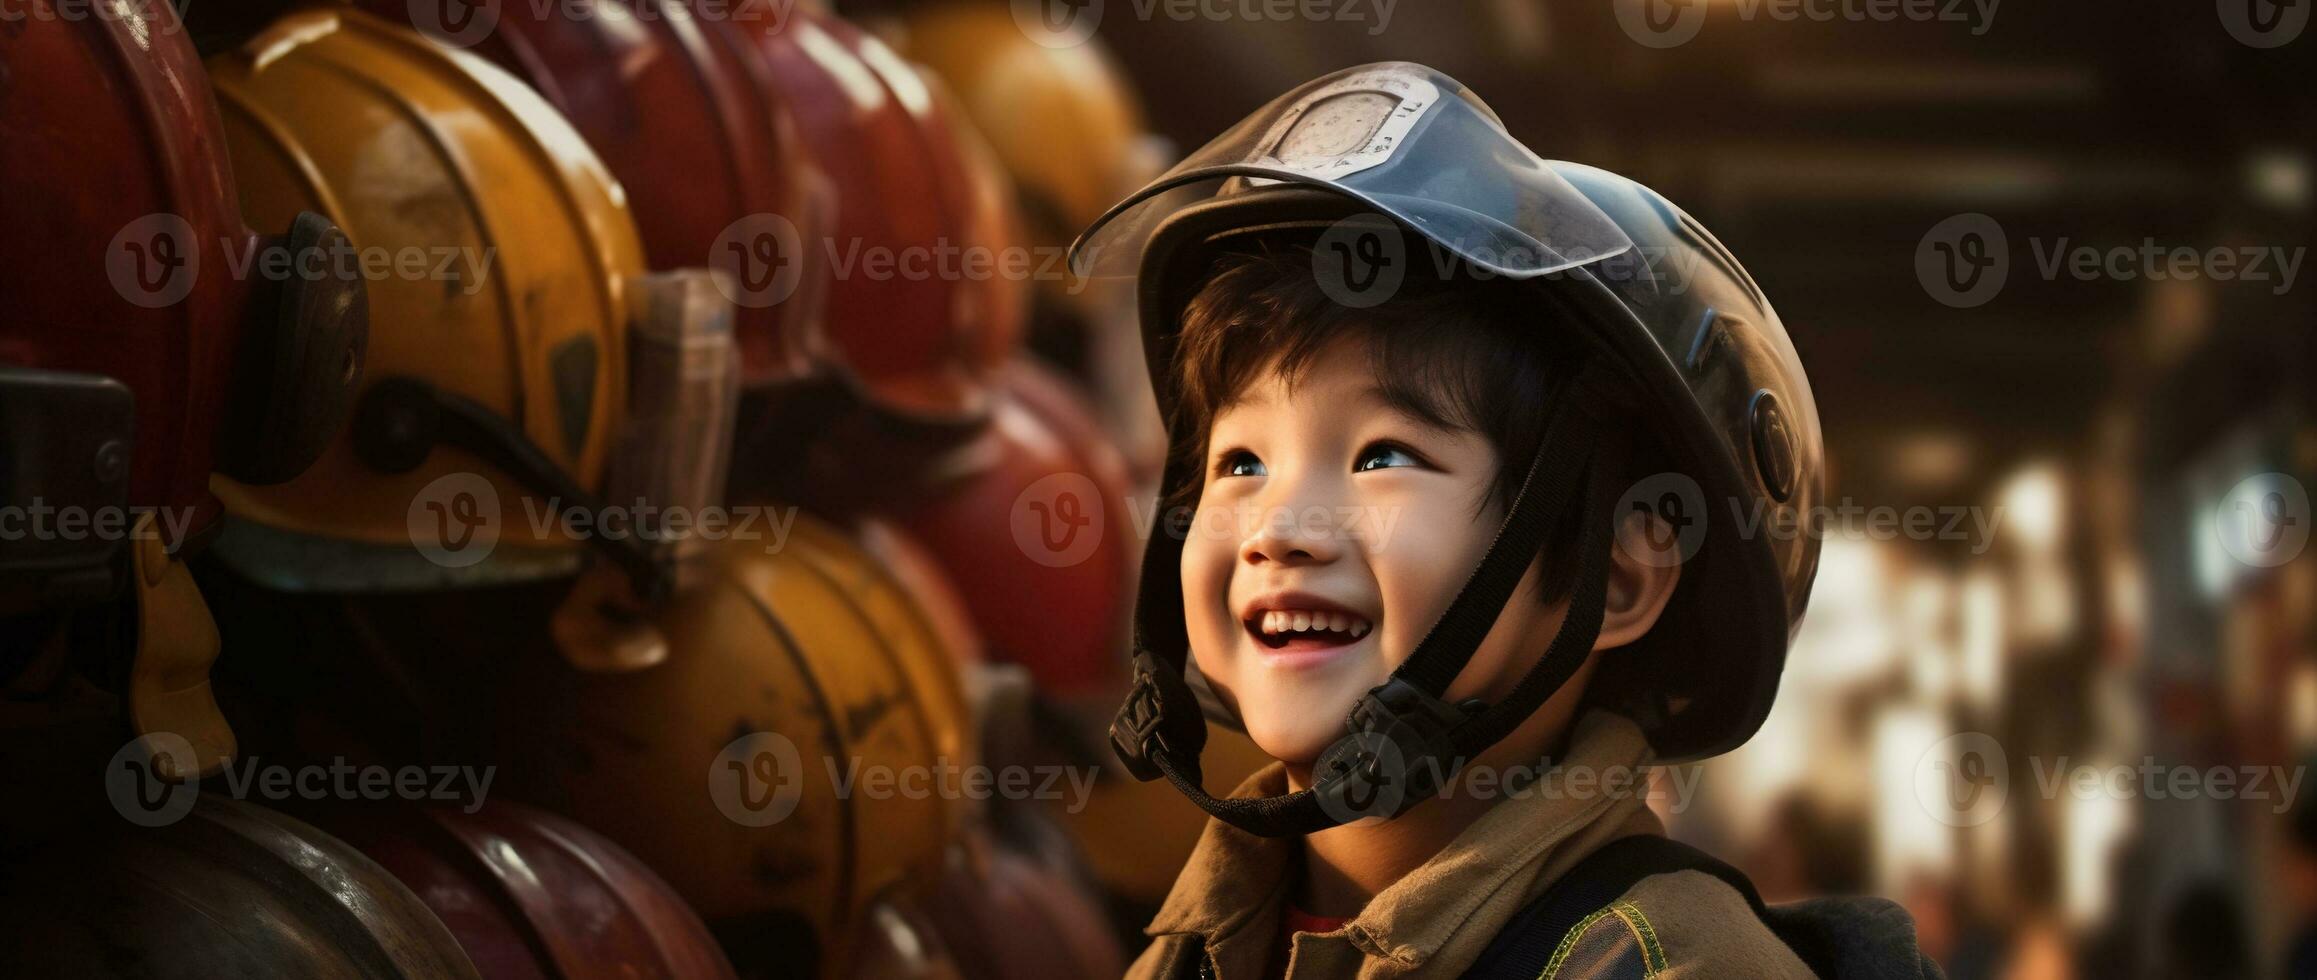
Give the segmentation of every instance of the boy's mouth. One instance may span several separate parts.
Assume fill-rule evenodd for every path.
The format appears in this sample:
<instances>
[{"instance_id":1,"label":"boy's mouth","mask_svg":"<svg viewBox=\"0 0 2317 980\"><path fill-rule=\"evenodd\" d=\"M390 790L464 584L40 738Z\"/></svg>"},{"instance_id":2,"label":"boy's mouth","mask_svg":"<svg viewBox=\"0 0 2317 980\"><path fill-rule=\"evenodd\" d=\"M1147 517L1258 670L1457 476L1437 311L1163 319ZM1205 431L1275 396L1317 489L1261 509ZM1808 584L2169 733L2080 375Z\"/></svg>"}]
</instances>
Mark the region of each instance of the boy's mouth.
<instances>
[{"instance_id":1,"label":"boy's mouth","mask_svg":"<svg viewBox=\"0 0 2317 980\"><path fill-rule=\"evenodd\" d=\"M1331 649L1352 644L1372 631L1374 625L1365 617L1339 611L1319 609L1268 609L1257 612L1242 622L1250 634L1264 648L1277 651L1313 651Z\"/></svg>"}]
</instances>

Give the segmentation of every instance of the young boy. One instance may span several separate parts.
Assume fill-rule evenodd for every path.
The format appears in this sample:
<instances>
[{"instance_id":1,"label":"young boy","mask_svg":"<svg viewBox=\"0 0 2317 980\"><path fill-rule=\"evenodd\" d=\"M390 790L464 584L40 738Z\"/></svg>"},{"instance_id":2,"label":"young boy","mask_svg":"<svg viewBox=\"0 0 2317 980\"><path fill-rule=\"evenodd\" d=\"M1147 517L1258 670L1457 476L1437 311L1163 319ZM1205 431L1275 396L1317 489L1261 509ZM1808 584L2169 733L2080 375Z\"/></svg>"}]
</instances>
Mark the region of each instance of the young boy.
<instances>
[{"instance_id":1,"label":"young boy","mask_svg":"<svg viewBox=\"0 0 2317 980\"><path fill-rule=\"evenodd\" d=\"M1421 66L1393 62L1336 72L1279 98L1108 214L1077 246L1082 271L1136 275L1152 376L1174 445L1164 489L1192 518L1150 543L1137 618L1136 686L1113 728L1114 747L1139 778L1165 778L1215 817L1159 914L1134 977L1935 975L1896 905L1864 899L1765 909L1741 875L1669 840L1644 802L1646 766L1725 752L1760 726L1816 565L1813 539L1763 534L1816 502L1822 463L1815 408L1792 346L1754 282L1696 222L1644 187L1598 170L1536 158L1454 80ZM1198 685L1210 709L1279 761L1219 800L1199 783L1204 728Z\"/></svg>"}]
</instances>

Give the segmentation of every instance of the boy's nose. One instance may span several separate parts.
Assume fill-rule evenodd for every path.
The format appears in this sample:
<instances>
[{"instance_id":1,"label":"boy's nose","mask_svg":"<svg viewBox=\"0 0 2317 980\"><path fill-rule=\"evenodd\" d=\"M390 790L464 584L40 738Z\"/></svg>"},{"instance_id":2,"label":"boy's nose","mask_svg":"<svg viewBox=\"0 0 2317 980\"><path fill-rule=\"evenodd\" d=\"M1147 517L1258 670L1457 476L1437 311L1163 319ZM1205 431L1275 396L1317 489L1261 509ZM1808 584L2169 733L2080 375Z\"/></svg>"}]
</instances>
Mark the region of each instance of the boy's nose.
<instances>
[{"instance_id":1,"label":"boy's nose","mask_svg":"<svg viewBox=\"0 0 2317 980\"><path fill-rule=\"evenodd\" d=\"M1313 514L1282 507L1261 515L1241 545L1240 556L1243 563L1253 565L1276 563L1287 565L1322 564L1336 560L1341 555L1341 543L1334 531L1332 521L1311 519Z\"/></svg>"}]
</instances>

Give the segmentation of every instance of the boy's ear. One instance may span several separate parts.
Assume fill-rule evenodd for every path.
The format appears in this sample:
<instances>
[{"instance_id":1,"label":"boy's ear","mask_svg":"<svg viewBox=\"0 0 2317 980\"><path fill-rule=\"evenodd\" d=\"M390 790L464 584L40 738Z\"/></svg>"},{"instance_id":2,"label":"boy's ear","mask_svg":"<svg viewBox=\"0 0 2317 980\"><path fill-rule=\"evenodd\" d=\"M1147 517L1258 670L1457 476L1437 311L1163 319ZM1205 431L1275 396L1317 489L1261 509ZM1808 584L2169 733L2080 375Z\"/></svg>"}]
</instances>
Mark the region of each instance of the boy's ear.
<instances>
[{"instance_id":1,"label":"boy's ear","mask_svg":"<svg viewBox=\"0 0 2317 980\"><path fill-rule=\"evenodd\" d=\"M1596 651L1624 646L1637 641L1653 627L1668 604L1680 577L1681 560L1676 533L1659 517L1644 510L1634 510L1620 521L1610 556L1602 627L1593 647Z\"/></svg>"}]
</instances>

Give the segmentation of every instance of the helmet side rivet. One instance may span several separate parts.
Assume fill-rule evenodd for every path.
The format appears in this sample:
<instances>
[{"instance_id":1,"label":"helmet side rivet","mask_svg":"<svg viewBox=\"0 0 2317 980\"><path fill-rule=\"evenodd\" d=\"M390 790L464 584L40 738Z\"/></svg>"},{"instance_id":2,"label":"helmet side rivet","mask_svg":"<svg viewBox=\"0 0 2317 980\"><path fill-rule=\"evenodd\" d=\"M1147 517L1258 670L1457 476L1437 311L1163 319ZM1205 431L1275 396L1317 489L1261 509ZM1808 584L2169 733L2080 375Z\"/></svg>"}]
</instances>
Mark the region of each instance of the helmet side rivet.
<instances>
[{"instance_id":1,"label":"helmet side rivet","mask_svg":"<svg viewBox=\"0 0 2317 980\"><path fill-rule=\"evenodd\" d=\"M1757 390L1753 397L1750 411L1753 456L1758 474L1767 492L1778 502L1785 503L1793 493L1796 469L1794 439L1792 428L1778 399L1773 392L1765 388Z\"/></svg>"},{"instance_id":2,"label":"helmet side rivet","mask_svg":"<svg viewBox=\"0 0 2317 980\"><path fill-rule=\"evenodd\" d=\"M108 440L98 447L93 460L94 474L99 483L109 484L119 481L126 473L128 466L128 447L120 440Z\"/></svg>"}]
</instances>

